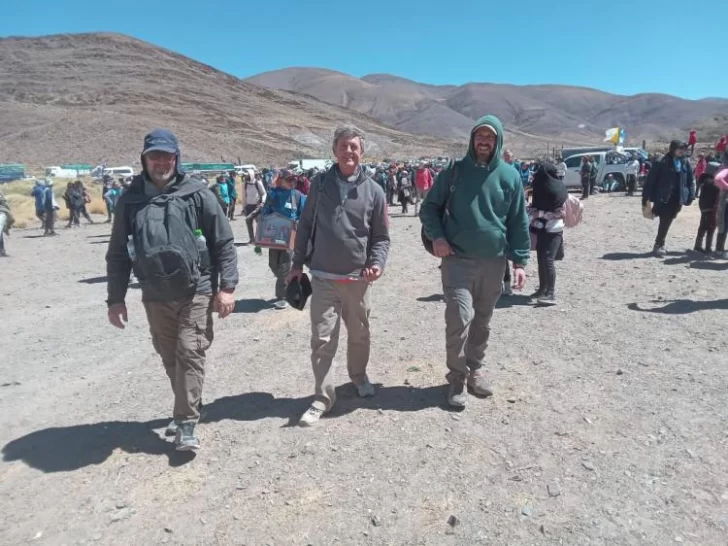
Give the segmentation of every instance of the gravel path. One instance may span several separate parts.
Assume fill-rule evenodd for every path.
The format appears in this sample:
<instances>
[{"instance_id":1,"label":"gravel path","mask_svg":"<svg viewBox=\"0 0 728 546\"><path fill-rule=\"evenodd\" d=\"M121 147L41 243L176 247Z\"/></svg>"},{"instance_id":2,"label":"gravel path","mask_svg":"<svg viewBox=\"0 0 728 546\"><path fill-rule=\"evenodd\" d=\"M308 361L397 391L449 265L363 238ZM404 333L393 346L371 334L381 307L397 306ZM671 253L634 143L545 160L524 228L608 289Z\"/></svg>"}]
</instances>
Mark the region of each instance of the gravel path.
<instances>
[{"instance_id":1,"label":"gravel path","mask_svg":"<svg viewBox=\"0 0 728 546\"><path fill-rule=\"evenodd\" d=\"M267 309L274 290L266 259L254 256L251 247L239 246L241 277L236 315L216 323L216 339L210 352L205 397L208 414L198 431L204 448L192 461L177 454L160 434L170 414L172 397L159 359L153 352L137 289L129 292L130 325L121 333L106 323L104 264L108 227L100 225L64 232L56 239L39 238L37 230L16 231L6 244L13 258L0 261L0 441L0 544L334 544L636 544L725 545L728 529L728 429L724 278L728 262L698 259L684 251L692 245L699 215L696 206L680 215L667 242L673 252L663 261L648 256L657 226L641 218L638 198L599 196L588 200L585 224L567 233L566 261L559 263L558 308L535 309L520 296L504 299L495 316L488 358L497 390L490 400L471 399L465 413L453 413L444 408L444 322L437 262L419 247L419 221L391 214L393 242L389 268L374 292L371 380L382 385L374 399L359 401L344 374L336 413L309 430L292 426L309 403L313 385L308 356L309 314ZM237 219L233 229L242 239L245 224Z\"/></svg>"}]
</instances>

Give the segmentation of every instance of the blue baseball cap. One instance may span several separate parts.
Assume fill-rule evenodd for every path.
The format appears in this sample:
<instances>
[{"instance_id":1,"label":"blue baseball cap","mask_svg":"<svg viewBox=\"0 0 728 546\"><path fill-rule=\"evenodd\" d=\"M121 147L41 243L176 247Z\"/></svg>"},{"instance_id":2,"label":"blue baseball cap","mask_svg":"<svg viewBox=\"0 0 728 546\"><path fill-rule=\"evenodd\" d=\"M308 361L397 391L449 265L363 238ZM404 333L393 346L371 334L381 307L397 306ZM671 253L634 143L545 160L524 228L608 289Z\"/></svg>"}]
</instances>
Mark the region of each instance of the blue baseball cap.
<instances>
[{"instance_id":1,"label":"blue baseball cap","mask_svg":"<svg viewBox=\"0 0 728 546\"><path fill-rule=\"evenodd\" d=\"M144 141L143 155L153 151L161 151L173 154L178 153L179 149L177 140L175 136L171 131L164 129L155 129L145 136Z\"/></svg>"}]
</instances>

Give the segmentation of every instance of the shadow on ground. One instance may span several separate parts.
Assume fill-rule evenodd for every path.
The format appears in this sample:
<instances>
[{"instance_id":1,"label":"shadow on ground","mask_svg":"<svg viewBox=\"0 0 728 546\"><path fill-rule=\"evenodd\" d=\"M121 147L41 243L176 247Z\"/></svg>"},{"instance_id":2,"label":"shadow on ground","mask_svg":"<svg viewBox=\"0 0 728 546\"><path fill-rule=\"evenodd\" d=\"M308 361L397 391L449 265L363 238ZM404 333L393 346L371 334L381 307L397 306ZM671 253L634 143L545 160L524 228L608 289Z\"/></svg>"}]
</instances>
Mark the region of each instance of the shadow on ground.
<instances>
[{"instance_id":1,"label":"shadow on ground","mask_svg":"<svg viewBox=\"0 0 728 546\"><path fill-rule=\"evenodd\" d=\"M168 456L170 466L179 466L192 460L193 455L175 451L173 442L164 440L154 429L161 429L167 425L167 419L157 419L146 422L131 422L117 421L49 428L33 432L8 443L2 448L3 460L7 462L21 460L29 466L46 473L74 471L85 467L104 463L117 448L129 453ZM284 427L294 426L312 401L313 397L293 398L275 398L271 393L254 392L220 398L206 405L201 425L225 420L244 421L254 421L267 418L280 418L288 420ZM441 386L420 389L408 386L378 387L376 396L370 399L361 399L356 396L353 384L348 384L337 389L337 404L334 409L324 420L340 417L359 409L408 412L443 406L445 398L445 389Z\"/></svg>"},{"instance_id":2,"label":"shadow on ground","mask_svg":"<svg viewBox=\"0 0 728 546\"><path fill-rule=\"evenodd\" d=\"M509 308L517 306L530 306L534 304L534 302L529 296L523 295L515 295L510 296L504 296L500 297L496 305L496 308L499 309Z\"/></svg>"},{"instance_id":3,"label":"shadow on ground","mask_svg":"<svg viewBox=\"0 0 728 546\"><path fill-rule=\"evenodd\" d=\"M433 294L429 296L424 296L417 298L417 301L422 302L426 302L430 303L435 302L443 302L445 301L444 296L443 294Z\"/></svg>"},{"instance_id":4,"label":"shadow on ground","mask_svg":"<svg viewBox=\"0 0 728 546\"><path fill-rule=\"evenodd\" d=\"M619 261L635 259L655 258L654 252L650 252L636 253L622 252L612 253L608 253L602 256L602 260L615 261ZM682 256L685 255L681 252L668 252L666 256Z\"/></svg>"},{"instance_id":5,"label":"shadow on ground","mask_svg":"<svg viewBox=\"0 0 728 546\"><path fill-rule=\"evenodd\" d=\"M728 262L719 262L709 261L700 261L691 263L690 267L694 269L708 270L715 271L723 271L728 269Z\"/></svg>"},{"instance_id":6,"label":"shadow on ground","mask_svg":"<svg viewBox=\"0 0 728 546\"><path fill-rule=\"evenodd\" d=\"M100 276L98 277L94 277L83 279L81 279L77 282L84 284L100 284L108 282L108 276ZM129 284L129 289L139 289L141 285L137 282L133 282Z\"/></svg>"},{"instance_id":7,"label":"shadow on ground","mask_svg":"<svg viewBox=\"0 0 728 546\"><path fill-rule=\"evenodd\" d=\"M257 298L255 299L242 299L236 301L233 313L250 314L274 308L275 299L271 300L266 300Z\"/></svg>"},{"instance_id":8,"label":"shadow on ground","mask_svg":"<svg viewBox=\"0 0 728 546\"><path fill-rule=\"evenodd\" d=\"M654 300L649 303L658 304L666 304L661 307L645 308L640 307L640 303L632 303L627 306L629 310L653 313L678 315L710 310L728 310L728 299L709 301L698 301L682 299L680 300L674 300L667 302Z\"/></svg>"}]
</instances>

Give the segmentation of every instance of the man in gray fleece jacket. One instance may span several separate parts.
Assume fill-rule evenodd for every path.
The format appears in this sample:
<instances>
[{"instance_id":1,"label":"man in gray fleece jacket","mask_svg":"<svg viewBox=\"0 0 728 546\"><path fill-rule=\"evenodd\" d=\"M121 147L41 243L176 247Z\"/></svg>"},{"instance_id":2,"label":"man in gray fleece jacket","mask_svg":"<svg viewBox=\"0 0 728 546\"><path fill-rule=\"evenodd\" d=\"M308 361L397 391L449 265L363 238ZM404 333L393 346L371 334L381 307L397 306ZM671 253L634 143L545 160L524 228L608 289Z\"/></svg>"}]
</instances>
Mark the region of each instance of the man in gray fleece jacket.
<instances>
[{"instance_id":1,"label":"man in gray fleece jacket","mask_svg":"<svg viewBox=\"0 0 728 546\"><path fill-rule=\"evenodd\" d=\"M347 365L350 377L361 397L371 397L376 393L366 373L370 352L369 318L371 307L371 286L383 273L390 245L386 198L380 186L365 174L360 165L365 140L362 131L353 126L341 126L334 133L333 151L338 163L314 179L297 230L292 269L287 282L301 276L304 262L311 270L313 291L311 305L312 341L312 363L315 380L315 401L298 423L302 426L313 425L332 408L336 401L333 362L338 346L341 319L345 323L348 333Z\"/></svg>"}]
</instances>

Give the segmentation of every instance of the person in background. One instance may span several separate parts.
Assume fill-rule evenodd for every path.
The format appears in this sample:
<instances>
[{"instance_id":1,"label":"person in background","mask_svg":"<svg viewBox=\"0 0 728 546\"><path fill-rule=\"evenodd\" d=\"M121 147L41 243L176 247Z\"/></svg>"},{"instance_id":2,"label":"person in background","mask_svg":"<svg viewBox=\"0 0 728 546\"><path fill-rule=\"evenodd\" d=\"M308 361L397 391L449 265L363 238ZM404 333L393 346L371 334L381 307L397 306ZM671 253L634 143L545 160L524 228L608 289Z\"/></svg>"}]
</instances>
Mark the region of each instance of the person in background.
<instances>
[{"instance_id":1,"label":"person in background","mask_svg":"<svg viewBox=\"0 0 728 546\"><path fill-rule=\"evenodd\" d=\"M589 157L591 172L590 171L589 187L590 195L594 195L596 192L596 187L599 171L599 164L597 160L593 155Z\"/></svg>"},{"instance_id":2,"label":"person in background","mask_svg":"<svg viewBox=\"0 0 728 546\"><path fill-rule=\"evenodd\" d=\"M728 135L723 135L718 141L715 146L717 158L721 158L724 152L728 150Z\"/></svg>"},{"instance_id":3,"label":"person in background","mask_svg":"<svg viewBox=\"0 0 728 546\"><path fill-rule=\"evenodd\" d=\"M683 206L689 206L695 198L695 186L692 169L686 155L687 144L674 139L670 144L669 151L662 159L654 165L643 187L642 196L642 205L644 209L649 202L653 202L653 214L659 218L659 226L652 252L658 257L664 257L667 252L665 246L666 238L670 227Z\"/></svg>"},{"instance_id":4,"label":"person in background","mask_svg":"<svg viewBox=\"0 0 728 546\"><path fill-rule=\"evenodd\" d=\"M417 170L415 176L416 195L415 210L415 216L418 216L418 209L421 203L426 197L434 181L431 170L428 164L422 164Z\"/></svg>"},{"instance_id":5,"label":"person in background","mask_svg":"<svg viewBox=\"0 0 728 546\"><path fill-rule=\"evenodd\" d=\"M728 150L722 154L721 162L709 162L704 175L713 175L713 183L719 192L716 219L718 234L716 248L716 256L723 259L728 259L728 254L725 247L728 234Z\"/></svg>"},{"instance_id":6,"label":"person in background","mask_svg":"<svg viewBox=\"0 0 728 546\"><path fill-rule=\"evenodd\" d=\"M695 145L697 144L697 133L695 129L691 129L689 133L688 144L688 146L690 149L689 155L692 156L694 152Z\"/></svg>"},{"instance_id":7,"label":"person in background","mask_svg":"<svg viewBox=\"0 0 728 546\"><path fill-rule=\"evenodd\" d=\"M507 149L503 151L503 161L509 165L514 165L515 158L511 150Z\"/></svg>"},{"instance_id":8,"label":"person in background","mask_svg":"<svg viewBox=\"0 0 728 546\"><path fill-rule=\"evenodd\" d=\"M700 222L694 247L694 252L712 254L712 245L713 239L717 225L716 220L716 215L719 203L720 195L720 190L715 184L713 175L706 172L707 168L707 163L697 179L697 187L700 188L700 194L698 200L701 216ZM695 172L697 177L698 169L696 168Z\"/></svg>"},{"instance_id":9,"label":"person in background","mask_svg":"<svg viewBox=\"0 0 728 546\"><path fill-rule=\"evenodd\" d=\"M107 210L108 218L106 223L110 223L113 221L113 217L115 210L116 204L121 194L121 182L114 182L107 192L104 194L103 198L105 202Z\"/></svg>"},{"instance_id":10,"label":"person in background","mask_svg":"<svg viewBox=\"0 0 728 546\"><path fill-rule=\"evenodd\" d=\"M536 248L539 278L539 286L537 290L531 297L536 300L539 305L551 306L556 304L555 292L556 272L555 263L556 257L563 243L563 235L565 211L564 206L568 195L568 191L562 180L558 178L556 165L544 162L534 175L532 201L529 211L530 231L536 238Z\"/></svg>"},{"instance_id":11,"label":"person in background","mask_svg":"<svg viewBox=\"0 0 728 546\"><path fill-rule=\"evenodd\" d=\"M360 397L373 397L376 392L367 374L371 345L370 322L372 286L384 273L390 246L386 198L380 187L366 175L361 165L361 159L365 149L365 134L355 126L345 125L335 129L332 149L337 161L335 165L314 180L309 198L313 202L304 208L296 236L293 263L287 282L302 276L304 263L308 263L312 277L311 320L311 359L314 377L314 401L298 422L300 426L311 426L332 409L336 401L336 389L333 363L338 347L341 322L345 323L348 334L347 361L348 374Z\"/></svg>"},{"instance_id":12,"label":"person in background","mask_svg":"<svg viewBox=\"0 0 728 546\"><path fill-rule=\"evenodd\" d=\"M79 215L83 197L77 190L73 182L68 182L63 197L66 207L69 212L69 219L66 225L66 229L73 227L80 227L80 222Z\"/></svg>"},{"instance_id":13,"label":"person in background","mask_svg":"<svg viewBox=\"0 0 728 546\"><path fill-rule=\"evenodd\" d=\"M30 195L34 198L35 204L35 212L36 216L41 222L41 226L45 226L45 209L44 205L45 195L45 188L42 180L36 180L35 185Z\"/></svg>"},{"instance_id":14,"label":"person in background","mask_svg":"<svg viewBox=\"0 0 728 546\"><path fill-rule=\"evenodd\" d=\"M636 154L632 155L626 166L626 173L627 177L626 186L626 196L633 196L637 186L637 178L639 174L640 164Z\"/></svg>"},{"instance_id":15,"label":"person in background","mask_svg":"<svg viewBox=\"0 0 728 546\"><path fill-rule=\"evenodd\" d=\"M296 177L295 182L295 186L296 190L300 192L302 195L307 196L310 190L310 180L305 174L301 174Z\"/></svg>"},{"instance_id":16,"label":"person in background","mask_svg":"<svg viewBox=\"0 0 728 546\"><path fill-rule=\"evenodd\" d=\"M227 217L228 209L230 201L230 197L229 197L227 180L225 175L217 175L216 182L211 189L217 198L219 204L225 216Z\"/></svg>"},{"instance_id":17,"label":"person in background","mask_svg":"<svg viewBox=\"0 0 728 546\"><path fill-rule=\"evenodd\" d=\"M461 409L466 406L468 395L466 387L470 387L477 396L490 396L493 392L485 367L485 356L490 334L490 322L498 300L502 294L504 272L510 258L513 262L516 289L522 289L526 281L525 267L530 256L530 240L524 190L519 174L501 159L504 131L500 119L489 115L479 119L472 129L467 156L439 174L421 208L420 216L426 236L433 242L433 253L442 259L442 282L445 305L448 405ZM452 169L457 169L457 178L451 185ZM449 215L441 214L447 203Z\"/></svg>"},{"instance_id":18,"label":"person in background","mask_svg":"<svg viewBox=\"0 0 728 546\"><path fill-rule=\"evenodd\" d=\"M294 172L284 169L279 172L276 185L268 192L266 202L262 210L262 217L275 213L279 214L298 223L306 201L306 196L295 188L297 178ZM269 251L269 268L276 277L275 294L276 299L275 308L280 310L285 309L289 306L286 300L286 280L291 268L293 250L271 249Z\"/></svg>"},{"instance_id":19,"label":"person in background","mask_svg":"<svg viewBox=\"0 0 728 546\"><path fill-rule=\"evenodd\" d=\"M388 179L387 184L387 202L389 206L394 206L394 196L397 191L398 182L396 174L396 170L393 165L390 170Z\"/></svg>"},{"instance_id":20,"label":"person in background","mask_svg":"<svg viewBox=\"0 0 728 546\"><path fill-rule=\"evenodd\" d=\"M529 187L531 180L531 172L529 163L523 160L519 165L518 170L522 184L523 190Z\"/></svg>"},{"instance_id":21,"label":"person in background","mask_svg":"<svg viewBox=\"0 0 728 546\"><path fill-rule=\"evenodd\" d=\"M412 180L408 169L403 169L400 176L398 184L398 197L399 201L402 206L402 214L405 215L408 213L408 206L412 197Z\"/></svg>"},{"instance_id":22,"label":"person in background","mask_svg":"<svg viewBox=\"0 0 728 546\"><path fill-rule=\"evenodd\" d=\"M81 205L79 209L79 219L82 215L90 225L94 223L87 210L87 206L91 201L91 196L89 191L81 180L77 180L75 184L77 191L81 194L82 198Z\"/></svg>"},{"instance_id":23,"label":"person in background","mask_svg":"<svg viewBox=\"0 0 728 546\"><path fill-rule=\"evenodd\" d=\"M236 186L236 171L230 171L226 179L227 184L228 188L229 204L227 214L228 219L232 221L236 220L234 216L238 197Z\"/></svg>"},{"instance_id":24,"label":"person in background","mask_svg":"<svg viewBox=\"0 0 728 546\"><path fill-rule=\"evenodd\" d=\"M249 172L243 175L242 193L243 195L243 212L249 237L249 244L255 244L254 223L266 199L267 195L262 179L253 173Z\"/></svg>"},{"instance_id":25,"label":"person in background","mask_svg":"<svg viewBox=\"0 0 728 546\"><path fill-rule=\"evenodd\" d=\"M567 171L567 166L563 158L559 157L557 160L556 166L558 178L563 181L565 179Z\"/></svg>"},{"instance_id":26,"label":"person in background","mask_svg":"<svg viewBox=\"0 0 728 546\"><path fill-rule=\"evenodd\" d=\"M0 194L0 257L8 257L5 246L5 235L9 234L9 232L14 223L14 219L9 204L1 191Z\"/></svg>"},{"instance_id":27,"label":"person in background","mask_svg":"<svg viewBox=\"0 0 728 546\"><path fill-rule=\"evenodd\" d=\"M46 178L44 197L45 223L45 227L44 236L56 236L58 235L55 229L56 212L59 208L56 202L53 186L53 180L50 178Z\"/></svg>"},{"instance_id":28,"label":"person in background","mask_svg":"<svg viewBox=\"0 0 728 546\"><path fill-rule=\"evenodd\" d=\"M581 200L587 199L590 195L590 185L591 175L592 169L589 156L583 156L580 171L580 175L582 187L582 193Z\"/></svg>"}]
</instances>

